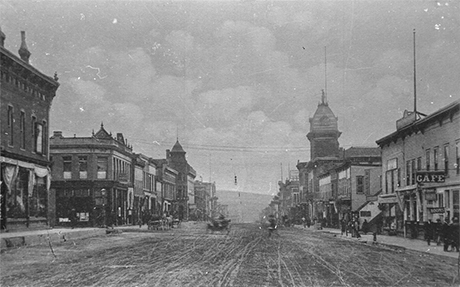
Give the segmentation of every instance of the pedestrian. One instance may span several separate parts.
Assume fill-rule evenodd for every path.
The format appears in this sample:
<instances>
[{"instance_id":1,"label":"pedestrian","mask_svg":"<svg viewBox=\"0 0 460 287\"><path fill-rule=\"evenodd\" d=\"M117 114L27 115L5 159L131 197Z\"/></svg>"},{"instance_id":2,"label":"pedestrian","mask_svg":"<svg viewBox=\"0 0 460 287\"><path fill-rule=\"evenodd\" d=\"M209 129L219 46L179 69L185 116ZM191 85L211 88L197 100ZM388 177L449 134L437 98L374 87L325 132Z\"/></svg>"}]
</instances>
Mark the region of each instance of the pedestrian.
<instances>
[{"instance_id":1,"label":"pedestrian","mask_svg":"<svg viewBox=\"0 0 460 287\"><path fill-rule=\"evenodd\" d=\"M441 239L444 245L443 250L447 252L450 244L450 233L449 235L450 227L450 223L448 218L447 217L442 225L441 232Z\"/></svg>"},{"instance_id":2,"label":"pedestrian","mask_svg":"<svg viewBox=\"0 0 460 287\"><path fill-rule=\"evenodd\" d=\"M306 228L306 221L305 217L302 217L302 219L303 227Z\"/></svg>"},{"instance_id":3,"label":"pedestrian","mask_svg":"<svg viewBox=\"0 0 460 287\"><path fill-rule=\"evenodd\" d=\"M311 224L311 220L308 216L307 221L307 227L310 228Z\"/></svg>"},{"instance_id":4,"label":"pedestrian","mask_svg":"<svg viewBox=\"0 0 460 287\"><path fill-rule=\"evenodd\" d=\"M268 229L269 233L268 231L268 237L271 237L272 233L275 231L277 226L276 223L275 217L273 215L269 215L269 219L268 220L269 224Z\"/></svg>"},{"instance_id":5,"label":"pedestrian","mask_svg":"<svg viewBox=\"0 0 460 287\"><path fill-rule=\"evenodd\" d=\"M459 252L459 222L457 217L453 217L452 219L452 223L449 228L449 234L450 238L451 250L454 251Z\"/></svg>"},{"instance_id":6,"label":"pedestrian","mask_svg":"<svg viewBox=\"0 0 460 287\"><path fill-rule=\"evenodd\" d=\"M424 232L425 240L426 240L428 245L430 245L431 240L433 239L433 224L431 219L429 219L427 223L426 221L424 224Z\"/></svg>"},{"instance_id":7,"label":"pedestrian","mask_svg":"<svg viewBox=\"0 0 460 287\"><path fill-rule=\"evenodd\" d=\"M442 226L441 219L438 218L434 224L433 230L434 232L434 239L436 242L436 243L438 246L441 245L441 230Z\"/></svg>"},{"instance_id":8,"label":"pedestrian","mask_svg":"<svg viewBox=\"0 0 460 287\"><path fill-rule=\"evenodd\" d=\"M73 230L76 226L77 220L76 212L75 208L72 208L70 212L69 219L71 223L71 227Z\"/></svg>"},{"instance_id":9,"label":"pedestrian","mask_svg":"<svg viewBox=\"0 0 460 287\"><path fill-rule=\"evenodd\" d=\"M367 234L368 231L369 233L369 222L368 224L367 219L364 219L364 222L362 224L362 230L365 235Z\"/></svg>"},{"instance_id":10,"label":"pedestrian","mask_svg":"<svg viewBox=\"0 0 460 287\"><path fill-rule=\"evenodd\" d=\"M359 220L357 217L354 222L354 226L353 224L355 236L358 238L362 238L361 237L359 230Z\"/></svg>"},{"instance_id":11,"label":"pedestrian","mask_svg":"<svg viewBox=\"0 0 460 287\"><path fill-rule=\"evenodd\" d=\"M345 218L344 217L341 221L341 235L342 235L347 232L346 231L347 226Z\"/></svg>"},{"instance_id":12,"label":"pedestrian","mask_svg":"<svg viewBox=\"0 0 460 287\"><path fill-rule=\"evenodd\" d=\"M412 221L413 222L410 222L411 238L413 239L417 238L416 223L416 221Z\"/></svg>"}]
</instances>

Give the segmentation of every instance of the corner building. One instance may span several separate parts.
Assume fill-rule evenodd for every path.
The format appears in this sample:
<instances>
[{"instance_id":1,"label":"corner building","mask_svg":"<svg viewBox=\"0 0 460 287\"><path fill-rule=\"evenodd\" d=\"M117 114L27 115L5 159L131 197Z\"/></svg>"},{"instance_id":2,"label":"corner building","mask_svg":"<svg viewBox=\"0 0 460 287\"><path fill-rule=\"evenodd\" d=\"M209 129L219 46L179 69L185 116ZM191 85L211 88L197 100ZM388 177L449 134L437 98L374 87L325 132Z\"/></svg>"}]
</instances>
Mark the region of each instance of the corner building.
<instances>
[{"instance_id":1,"label":"corner building","mask_svg":"<svg viewBox=\"0 0 460 287\"><path fill-rule=\"evenodd\" d=\"M0 68L0 117L1 132L0 136L1 154L0 158L1 168L1 230L13 230L54 226L55 202L54 194L50 188L50 167L48 133L50 107L59 86L56 74L53 79L32 66L29 62L30 53L26 44L24 31L21 32L21 43L18 57L4 47L5 35L0 29L0 55L1 59Z\"/></svg>"},{"instance_id":2,"label":"corner building","mask_svg":"<svg viewBox=\"0 0 460 287\"><path fill-rule=\"evenodd\" d=\"M460 164L460 100L457 100L433 113L423 117L418 113L405 111L403 117L396 122L396 131L378 140L382 155L382 169L383 191L378 200L384 210L385 215L384 220L385 229L389 227L391 223L395 223L399 235L415 237L422 237L423 224L430 219L434 222L438 219L442 221L455 217L459 218Z\"/></svg>"},{"instance_id":3,"label":"corner building","mask_svg":"<svg viewBox=\"0 0 460 287\"><path fill-rule=\"evenodd\" d=\"M131 147L124 138L123 134L117 133L117 137L112 137L101 124L100 130L96 133L89 137L64 137L60 131L55 131L50 139L50 143L53 166L52 171L52 187L56 192L56 209L57 223L61 225L69 225L71 216L77 216L77 225L84 226L97 226L130 224L134 220L131 209L133 204L133 193L134 169L132 165L135 157Z\"/></svg>"}]
</instances>

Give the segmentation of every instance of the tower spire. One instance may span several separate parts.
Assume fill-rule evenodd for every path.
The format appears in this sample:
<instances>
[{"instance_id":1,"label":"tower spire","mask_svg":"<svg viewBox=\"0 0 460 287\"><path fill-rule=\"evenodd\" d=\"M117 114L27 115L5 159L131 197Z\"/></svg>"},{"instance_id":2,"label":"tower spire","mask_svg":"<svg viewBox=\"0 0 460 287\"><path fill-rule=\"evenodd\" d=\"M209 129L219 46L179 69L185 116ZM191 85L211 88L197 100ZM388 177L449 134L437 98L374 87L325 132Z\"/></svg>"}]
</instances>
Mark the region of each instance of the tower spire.
<instances>
[{"instance_id":1,"label":"tower spire","mask_svg":"<svg viewBox=\"0 0 460 287\"><path fill-rule=\"evenodd\" d=\"M417 105L416 88L416 50L415 33L415 29L413 29L413 63L414 69L413 73L414 77L414 110L415 116L417 119Z\"/></svg>"},{"instance_id":2,"label":"tower spire","mask_svg":"<svg viewBox=\"0 0 460 287\"><path fill-rule=\"evenodd\" d=\"M324 53L325 59L324 63L325 69L325 84L323 94L327 95L327 56L326 45L324 48Z\"/></svg>"}]
</instances>

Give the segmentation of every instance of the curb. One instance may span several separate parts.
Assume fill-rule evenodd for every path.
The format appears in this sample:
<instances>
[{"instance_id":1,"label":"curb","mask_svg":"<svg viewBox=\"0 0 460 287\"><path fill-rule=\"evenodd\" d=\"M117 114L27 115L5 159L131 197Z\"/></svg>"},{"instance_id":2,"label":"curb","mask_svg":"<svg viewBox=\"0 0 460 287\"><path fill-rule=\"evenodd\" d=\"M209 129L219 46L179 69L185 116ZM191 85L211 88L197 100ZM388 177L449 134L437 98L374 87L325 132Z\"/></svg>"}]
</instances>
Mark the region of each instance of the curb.
<instances>
[{"instance_id":1,"label":"curb","mask_svg":"<svg viewBox=\"0 0 460 287\"><path fill-rule=\"evenodd\" d=\"M91 230L65 231L41 233L36 234L13 236L3 238L0 242L0 250L3 251L12 248L24 246L28 246L47 245L51 243L62 243L70 240L74 240L87 238L99 236L107 234L105 229L93 229Z\"/></svg>"}]
</instances>

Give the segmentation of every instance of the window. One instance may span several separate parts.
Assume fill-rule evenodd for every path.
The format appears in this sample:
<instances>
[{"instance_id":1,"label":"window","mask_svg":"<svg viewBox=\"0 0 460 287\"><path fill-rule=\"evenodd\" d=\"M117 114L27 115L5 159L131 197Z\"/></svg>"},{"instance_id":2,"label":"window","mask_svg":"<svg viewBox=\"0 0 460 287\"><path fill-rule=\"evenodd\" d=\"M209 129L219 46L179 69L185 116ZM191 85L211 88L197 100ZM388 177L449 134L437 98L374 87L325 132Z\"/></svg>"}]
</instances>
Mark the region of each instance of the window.
<instances>
[{"instance_id":1,"label":"window","mask_svg":"<svg viewBox=\"0 0 460 287\"><path fill-rule=\"evenodd\" d=\"M45 121L43 121L42 126L42 135L41 139L42 151L41 153L43 154L47 154L47 140L48 136L47 127L47 122Z\"/></svg>"},{"instance_id":2,"label":"window","mask_svg":"<svg viewBox=\"0 0 460 287\"><path fill-rule=\"evenodd\" d=\"M71 179L72 160L72 157L70 156L63 156L63 178L66 179Z\"/></svg>"},{"instance_id":3,"label":"window","mask_svg":"<svg viewBox=\"0 0 460 287\"><path fill-rule=\"evenodd\" d=\"M417 171L420 171L422 168L422 159L423 158L419 157L417 159Z\"/></svg>"},{"instance_id":4,"label":"window","mask_svg":"<svg viewBox=\"0 0 460 287\"><path fill-rule=\"evenodd\" d=\"M444 152L443 150L444 156L444 168L446 176L448 176L449 172L448 173L449 161L449 145L447 144L445 145L444 146Z\"/></svg>"},{"instance_id":5,"label":"window","mask_svg":"<svg viewBox=\"0 0 460 287\"><path fill-rule=\"evenodd\" d=\"M8 143L11 147L14 143L13 139L14 137L14 117L13 113L14 111L12 106L8 106L8 115L7 113L8 119L8 125L9 135L8 133L9 139Z\"/></svg>"},{"instance_id":6,"label":"window","mask_svg":"<svg viewBox=\"0 0 460 287\"><path fill-rule=\"evenodd\" d=\"M426 171L430 171L430 149L427 149L426 152Z\"/></svg>"},{"instance_id":7,"label":"window","mask_svg":"<svg viewBox=\"0 0 460 287\"><path fill-rule=\"evenodd\" d=\"M457 175L460 174L460 142L456 142L456 173Z\"/></svg>"},{"instance_id":8,"label":"window","mask_svg":"<svg viewBox=\"0 0 460 287\"><path fill-rule=\"evenodd\" d=\"M362 176L356 176L357 192L358 193L363 193L364 191L364 177Z\"/></svg>"},{"instance_id":9,"label":"window","mask_svg":"<svg viewBox=\"0 0 460 287\"><path fill-rule=\"evenodd\" d=\"M438 169L438 155L439 147L435 147L433 150L433 158L434 170L437 171Z\"/></svg>"},{"instance_id":10,"label":"window","mask_svg":"<svg viewBox=\"0 0 460 287\"><path fill-rule=\"evenodd\" d=\"M21 140L20 147L23 149L25 149L25 144L26 140L25 133L25 112L23 111L21 111L20 118L20 126Z\"/></svg>"},{"instance_id":11,"label":"window","mask_svg":"<svg viewBox=\"0 0 460 287\"><path fill-rule=\"evenodd\" d=\"M412 160L411 161L411 183L412 185L416 183L416 171L415 167L416 167L415 159L414 159Z\"/></svg>"},{"instance_id":12,"label":"window","mask_svg":"<svg viewBox=\"0 0 460 287\"><path fill-rule=\"evenodd\" d=\"M407 161L406 162L406 185L410 185L411 177L410 178L411 172L411 166L410 162L412 161L409 160Z\"/></svg>"},{"instance_id":13,"label":"window","mask_svg":"<svg viewBox=\"0 0 460 287\"><path fill-rule=\"evenodd\" d=\"M108 158L109 157L98 157L97 160L97 178L100 179L106 179L107 177Z\"/></svg>"},{"instance_id":14,"label":"window","mask_svg":"<svg viewBox=\"0 0 460 287\"><path fill-rule=\"evenodd\" d=\"M43 152L43 125L40 123L35 123L35 140L34 138L35 146L35 152L42 154Z\"/></svg>"},{"instance_id":15,"label":"window","mask_svg":"<svg viewBox=\"0 0 460 287\"><path fill-rule=\"evenodd\" d=\"M80 179L87 179L87 156L80 156L78 157L79 163L79 175Z\"/></svg>"},{"instance_id":16,"label":"window","mask_svg":"<svg viewBox=\"0 0 460 287\"><path fill-rule=\"evenodd\" d=\"M31 126L32 146L32 151L35 152L36 150L36 117L34 116L32 116L31 121Z\"/></svg>"}]
</instances>

